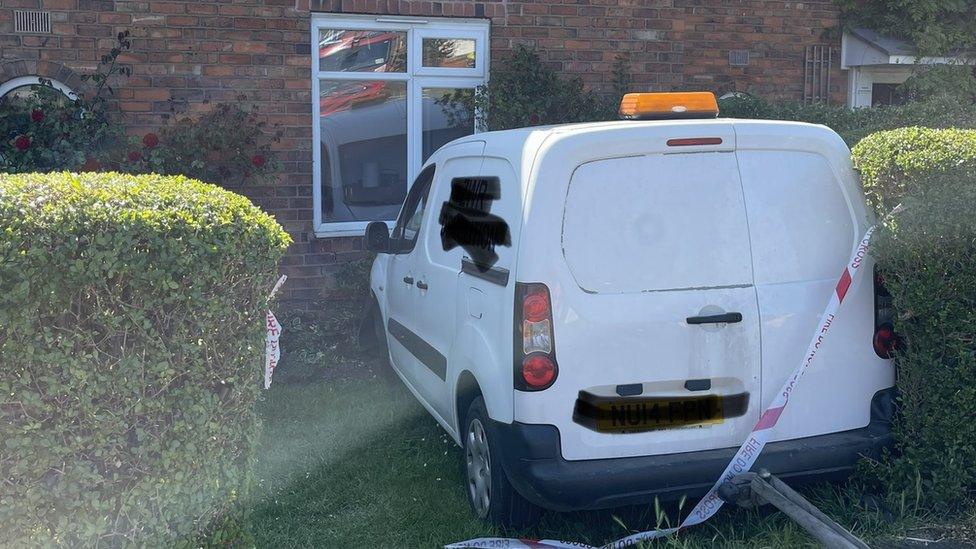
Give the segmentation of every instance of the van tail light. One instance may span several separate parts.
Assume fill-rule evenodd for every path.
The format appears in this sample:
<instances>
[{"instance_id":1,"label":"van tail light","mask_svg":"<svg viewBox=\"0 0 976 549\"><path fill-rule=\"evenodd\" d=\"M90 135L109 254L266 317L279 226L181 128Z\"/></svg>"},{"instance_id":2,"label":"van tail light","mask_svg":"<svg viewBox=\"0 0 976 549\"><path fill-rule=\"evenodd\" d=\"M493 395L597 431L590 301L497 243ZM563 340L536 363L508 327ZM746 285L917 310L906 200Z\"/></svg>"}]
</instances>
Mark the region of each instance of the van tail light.
<instances>
[{"instance_id":1,"label":"van tail light","mask_svg":"<svg viewBox=\"0 0 976 549\"><path fill-rule=\"evenodd\" d=\"M542 283L516 283L515 290L514 345L514 385L516 389L526 391L537 391L545 389L552 385L559 373L555 355L552 324L552 309L549 289Z\"/></svg>"},{"instance_id":2,"label":"van tail light","mask_svg":"<svg viewBox=\"0 0 976 549\"><path fill-rule=\"evenodd\" d=\"M528 386L534 388L544 388L550 386L556 376L556 367L554 362L545 354L535 354L524 358L522 368L522 375L523 379Z\"/></svg>"},{"instance_id":3,"label":"van tail light","mask_svg":"<svg viewBox=\"0 0 976 549\"><path fill-rule=\"evenodd\" d=\"M898 345L898 339L893 329L890 325L886 324L876 329L873 339L873 346L876 353L881 359L888 359L892 358L894 352Z\"/></svg>"},{"instance_id":4,"label":"van tail light","mask_svg":"<svg viewBox=\"0 0 976 549\"><path fill-rule=\"evenodd\" d=\"M884 284L884 278L877 266L874 266L874 274L875 331L872 339L872 343L875 353L882 359L891 359L899 344L899 338L893 328L893 318L892 299Z\"/></svg>"}]
</instances>

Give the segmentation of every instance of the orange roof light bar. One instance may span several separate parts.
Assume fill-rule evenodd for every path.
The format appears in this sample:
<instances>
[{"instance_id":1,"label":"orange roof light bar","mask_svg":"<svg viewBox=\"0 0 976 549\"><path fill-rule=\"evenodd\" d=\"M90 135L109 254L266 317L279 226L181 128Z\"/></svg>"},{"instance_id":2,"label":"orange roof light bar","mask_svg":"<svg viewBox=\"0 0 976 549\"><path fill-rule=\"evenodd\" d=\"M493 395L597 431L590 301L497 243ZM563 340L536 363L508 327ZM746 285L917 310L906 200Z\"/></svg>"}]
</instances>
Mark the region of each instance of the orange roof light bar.
<instances>
[{"instance_id":1,"label":"orange roof light bar","mask_svg":"<svg viewBox=\"0 0 976 549\"><path fill-rule=\"evenodd\" d=\"M713 93L709 92L669 92L665 93L627 93L621 101L619 111L621 118L628 119L660 119L683 118L713 118L718 116L719 111L717 101Z\"/></svg>"}]
</instances>

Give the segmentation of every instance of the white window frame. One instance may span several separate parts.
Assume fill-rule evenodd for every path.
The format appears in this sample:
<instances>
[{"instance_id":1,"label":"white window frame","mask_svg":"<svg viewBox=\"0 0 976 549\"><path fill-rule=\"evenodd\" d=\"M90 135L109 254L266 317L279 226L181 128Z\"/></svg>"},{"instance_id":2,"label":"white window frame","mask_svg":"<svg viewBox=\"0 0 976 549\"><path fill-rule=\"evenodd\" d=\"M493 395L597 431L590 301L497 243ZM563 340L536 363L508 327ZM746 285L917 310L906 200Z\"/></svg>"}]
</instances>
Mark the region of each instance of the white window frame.
<instances>
[{"instance_id":1,"label":"white window frame","mask_svg":"<svg viewBox=\"0 0 976 549\"><path fill-rule=\"evenodd\" d=\"M311 16L311 53L313 152L313 227L315 237L362 236L369 221L325 222L322 211L320 90L320 80L375 80L402 81L407 83L407 190L421 170L422 138L421 116L422 107L421 88L442 87L475 88L487 81L489 66L489 19L424 18L328 14L322 13ZM398 31L407 33L407 67L404 73L385 73L320 71L318 42L320 29L341 29L375 31ZM422 38L471 38L476 40L476 65L474 69L422 68ZM384 220L391 228L395 220Z\"/></svg>"},{"instance_id":2,"label":"white window frame","mask_svg":"<svg viewBox=\"0 0 976 549\"><path fill-rule=\"evenodd\" d=\"M12 78L0 84L0 97L4 96L11 91L23 86L36 85L41 85L41 77L33 75ZM77 94L69 87L61 82L54 79L44 78L49 81L51 86L62 93L71 100L77 99Z\"/></svg>"}]
</instances>

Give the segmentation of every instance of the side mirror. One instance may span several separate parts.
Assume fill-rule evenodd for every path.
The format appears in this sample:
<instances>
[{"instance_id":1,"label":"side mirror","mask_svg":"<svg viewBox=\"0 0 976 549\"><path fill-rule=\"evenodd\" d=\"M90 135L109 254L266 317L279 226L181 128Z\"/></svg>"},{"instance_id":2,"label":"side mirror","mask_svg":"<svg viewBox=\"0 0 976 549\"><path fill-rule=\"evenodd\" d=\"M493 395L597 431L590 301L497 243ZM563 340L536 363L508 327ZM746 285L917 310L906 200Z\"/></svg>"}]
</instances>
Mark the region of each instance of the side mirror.
<instances>
[{"instance_id":1,"label":"side mirror","mask_svg":"<svg viewBox=\"0 0 976 549\"><path fill-rule=\"evenodd\" d=\"M388 226L385 222L379 221L373 221L368 224L365 231L365 246L368 251L379 253L389 253L390 249L390 238Z\"/></svg>"}]
</instances>

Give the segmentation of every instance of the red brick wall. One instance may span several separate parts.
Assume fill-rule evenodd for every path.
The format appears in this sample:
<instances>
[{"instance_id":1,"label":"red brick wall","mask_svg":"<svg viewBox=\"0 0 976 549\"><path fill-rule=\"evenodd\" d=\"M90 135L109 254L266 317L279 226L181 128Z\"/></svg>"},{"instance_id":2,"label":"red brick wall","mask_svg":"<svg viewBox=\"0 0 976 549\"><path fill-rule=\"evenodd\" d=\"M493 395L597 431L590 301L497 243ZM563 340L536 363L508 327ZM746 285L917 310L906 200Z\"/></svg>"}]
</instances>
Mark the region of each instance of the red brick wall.
<instances>
[{"instance_id":1,"label":"red brick wall","mask_svg":"<svg viewBox=\"0 0 976 549\"><path fill-rule=\"evenodd\" d=\"M578 76L593 89L610 93L612 66L618 55L623 55L629 65L634 91L707 90L723 93L733 91L748 92L774 99L800 100L803 96L803 73L805 49L807 45L830 44L837 48L831 80L832 101L845 101L845 80L839 68L840 38L824 39L824 31L838 26L838 10L833 0L817 0L805 2L758 0L565 0L561 2L443 2L392 0L311 0L312 10L325 12L431 16L489 17L492 21L491 46L493 63L518 43L536 48L548 65L565 75ZM729 67L729 50L750 50L750 62L748 67Z\"/></svg>"},{"instance_id":2,"label":"red brick wall","mask_svg":"<svg viewBox=\"0 0 976 549\"><path fill-rule=\"evenodd\" d=\"M236 101L241 93L285 133L279 148L284 170L276 183L240 189L274 215L296 240L280 269L290 277L282 297L302 306L314 306L312 300L341 297L348 293L336 283L344 262L362 256L360 238L316 239L312 233L310 52L309 11L491 18L491 55L496 64L516 43L536 47L547 64L565 74L578 76L595 89L609 92L611 67L618 54L626 54L635 90L709 89L720 92L747 91L770 97L798 100L802 97L804 46L822 43L821 32L837 24L837 11L830 0L804 2L688 0L609 0L574 3L520 2L442 2L395 0L250 0L196 1L122 0L3 0L0 9L0 81L30 73L55 78L83 92L79 74L93 71L99 57L112 47L116 32L130 30L133 48L122 60L132 66L134 75L118 85L117 103L131 132L137 135L154 128L175 114L205 111L212 103ZM13 10L22 8L52 11L52 35L14 35ZM729 68L729 49L749 49L751 64L744 68ZM833 76L834 99L842 102L844 85L839 69Z\"/></svg>"}]
</instances>

